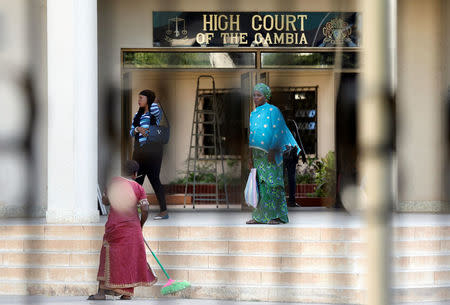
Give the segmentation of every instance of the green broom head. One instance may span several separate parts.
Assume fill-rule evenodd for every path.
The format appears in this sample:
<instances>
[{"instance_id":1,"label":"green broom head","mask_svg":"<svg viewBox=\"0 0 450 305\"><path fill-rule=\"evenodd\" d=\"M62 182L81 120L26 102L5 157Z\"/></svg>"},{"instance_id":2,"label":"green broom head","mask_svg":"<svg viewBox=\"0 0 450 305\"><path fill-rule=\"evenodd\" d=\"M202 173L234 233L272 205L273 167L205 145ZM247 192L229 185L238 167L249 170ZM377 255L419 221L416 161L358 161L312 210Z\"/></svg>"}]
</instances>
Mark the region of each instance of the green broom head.
<instances>
[{"instance_id":1,"label":"green broom head","mask_svg":"<svg viewBox=\"0 0 450 305\"><path fill-rule=\"evenodd\" d=\"M185 281L177 281L170 279L169 280L161 289L161 294L163 295L172 294L185 289L191 286L189 282Z\"/></svg>"}]
</instances>

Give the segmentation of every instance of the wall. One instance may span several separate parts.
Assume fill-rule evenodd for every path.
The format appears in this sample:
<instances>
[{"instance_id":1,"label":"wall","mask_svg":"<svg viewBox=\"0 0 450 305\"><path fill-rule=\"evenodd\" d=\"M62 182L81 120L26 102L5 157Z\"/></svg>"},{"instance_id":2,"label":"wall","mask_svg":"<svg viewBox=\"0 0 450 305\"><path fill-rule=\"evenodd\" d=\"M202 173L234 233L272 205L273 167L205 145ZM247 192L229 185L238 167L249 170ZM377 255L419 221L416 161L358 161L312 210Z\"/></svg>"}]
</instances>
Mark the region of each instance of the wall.
<instances>
[{"instance_id":1,"label":"wall","mask_svg":"<svg viewBox=\"0 0 450 305\"><path fill-rule=\"evenodd\" d=\"M445 1L435 0L424 2L416 0L399 0L398 5L398 87L397 109L398 137L397 141L399 170L399 210L431 211L449 211L448 198L445 197L445 191L448 187L448 180L444 180L446 164L446 152L444 132L446 128L444 101L446 97L448 85L445 80L448 69L445 53L447 49L445 33L445 10Z\"/></svg>"}]
</instances>

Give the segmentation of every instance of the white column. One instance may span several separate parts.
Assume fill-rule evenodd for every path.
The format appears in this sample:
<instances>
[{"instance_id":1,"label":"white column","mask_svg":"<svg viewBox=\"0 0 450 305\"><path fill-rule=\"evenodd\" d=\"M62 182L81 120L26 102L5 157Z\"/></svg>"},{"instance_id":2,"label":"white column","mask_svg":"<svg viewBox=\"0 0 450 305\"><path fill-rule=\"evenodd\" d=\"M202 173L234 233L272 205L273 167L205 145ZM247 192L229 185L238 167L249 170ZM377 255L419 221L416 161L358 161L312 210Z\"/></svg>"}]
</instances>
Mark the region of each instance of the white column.
<instances>
[{"instance_id":1,"label":"white column","mask_svg":"<svg viewBox=\"0 0 450 305\"><path fill-rule=\"evenodd\" d=\"M89 0L47 0L47 7L48 91L48 197L47 222L69 222L73 223L94 222L98 221L98 215L96 197L97 175L97 119L98 97L97 64L97 1Z\"/></svg>"}]
</instances>

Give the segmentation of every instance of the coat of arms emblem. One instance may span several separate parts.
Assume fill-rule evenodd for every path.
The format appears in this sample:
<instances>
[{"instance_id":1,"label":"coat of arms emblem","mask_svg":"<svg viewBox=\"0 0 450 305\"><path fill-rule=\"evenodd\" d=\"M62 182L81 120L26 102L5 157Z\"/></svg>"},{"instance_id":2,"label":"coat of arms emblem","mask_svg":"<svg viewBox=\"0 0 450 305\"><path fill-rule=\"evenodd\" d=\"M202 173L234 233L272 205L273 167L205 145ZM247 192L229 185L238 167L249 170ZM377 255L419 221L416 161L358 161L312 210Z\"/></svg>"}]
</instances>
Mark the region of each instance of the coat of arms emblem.
<instances>
[{"instance_id":1,"label":"coat of arms emblem","mask_svg":"<svg viewBox=\"0 0 450 305\"><path fill-rule=\"evenodd\" d=\"M350 36L352 32L351 26L341 18L335 18L328 22L327 22L322 31L325 37L320 47L330 47L341 46L356 47L357 45L351 40Z\"/></svg>"},{"instance_id":2,"label":"coat of arms emblem","mask_svg":"<svg viewBox=\"0 0 450 305\"><path fill-rule=\"evenodd\" d=\"M170 42L175 39L186 39L188 33L186 29L185 19L176 17L174 18L170 18L168 21L168 28L165 33L166 34L165 39L166 41Z\"/></svg>"}]
</instances>

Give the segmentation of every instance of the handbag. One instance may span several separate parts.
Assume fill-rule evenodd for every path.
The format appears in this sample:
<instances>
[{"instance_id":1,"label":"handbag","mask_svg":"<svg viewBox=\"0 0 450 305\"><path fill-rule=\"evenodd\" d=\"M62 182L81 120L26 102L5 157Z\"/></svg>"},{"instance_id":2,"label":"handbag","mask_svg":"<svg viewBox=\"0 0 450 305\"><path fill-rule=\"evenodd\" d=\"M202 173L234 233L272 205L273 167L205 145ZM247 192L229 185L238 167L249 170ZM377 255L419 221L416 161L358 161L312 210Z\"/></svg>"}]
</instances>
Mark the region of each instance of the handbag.
<instances>
[{"instance_id":1,"label":"handbag","mask_svg":"<svg viewBox=\"0 0 450 305\"><path fill-rule=\"evenodd\" d=\"M163 113L165 119L167 123L167 126L155 125L150 125L148 129L148 135L146 141L147 144L157 143L160 144L166 144L169 142L170 134L170 125L162 106L159 103L159 106L161 109Z\"/></svg>"},{"instance_id":2,"label":"handbag","mask_svg":"<svg viewBox=\"0 0 450 305\"><path fill-rule=\"evenodd\" d=\"M252 168L250 171L244 193L245 201L248 205L254 208L256 208L258 204L259 199L259 195L257 182L256 178L257 175L256 168Z\"/></svg>"}]
</instances>

